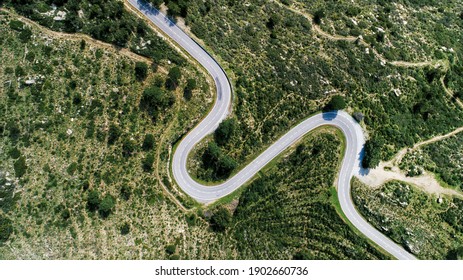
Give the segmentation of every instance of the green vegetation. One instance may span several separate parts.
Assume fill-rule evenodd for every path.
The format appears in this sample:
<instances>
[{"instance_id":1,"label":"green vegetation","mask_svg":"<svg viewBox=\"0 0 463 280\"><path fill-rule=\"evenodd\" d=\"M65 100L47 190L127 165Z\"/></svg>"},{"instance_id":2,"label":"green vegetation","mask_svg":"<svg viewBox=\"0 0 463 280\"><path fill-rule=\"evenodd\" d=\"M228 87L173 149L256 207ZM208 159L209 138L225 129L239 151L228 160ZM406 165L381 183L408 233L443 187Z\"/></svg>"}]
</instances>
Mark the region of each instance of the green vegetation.
<instances>
[{"instance_id":1,"label":"green vegetation","mask_svg":"<svg viewBox=\"0 0 463 280\"><path fill-rule=\"evenodd\" d=\"M0 215L0 246L9 239L10 236L13 231L12 224L11 220Z\"/></svg>"},{"instance_id":2,"label":"green vegetation","mask_svg":"<svg viewBox=\"0 0 463 280\"><path fill-rule=\"evenodd\" d=\"M331 99L326 105L324 108L324 112L325 111L342 110L346 108L346 103L343 97L338 95L336 95L331 98Z\"/></svg>"},{"instance_id":3,"label":"green vegetation","mask_svg":"<svg viewBox=\"0 0 463 280\"><path fill-rule=\"evenodd\" d=\"M218 127L215 131L214 134L214 139L217 144L221 146L224 146L230 141L234 134L236 129L236 121L234 118L230 118L221 122Z\"/></svg>"},{"instance_id":4,"label":"green vegetation","mask_svg":"<svg viewBox=\"0 0 463 280\"><path fill-rule=\"evenodd\" d=\"M146 63L142 62L136 62L135 65L135 75L137 79L137 80L141 81L145 80L148 74L148 66Z\"/></svg>"},{"instance_id":5,"label":"green vegetation","mask_svg":"<svg viewBox=\"0 0 463 280\"><path fill-rule=\"evenodd\" d=\"M20 16L9 10L0 12L0 61L0 151L0 188L1 242L6 246L0 246L0 259L38 259L151 259L168 258L163 246L176 243L182 258L208 258L210 254L219 257L222 251L209 244L217 244L217 238L205 220L199 218L190 230L185 216L174 203L165 197L153 171L145 172L143 166L147 158L152 160L158 148L171 142L203 115L210 103L205 98L208 88L204 77L190 65L179 66L172 60L162 59L157 62L159 72L148 66L146 80L139 82L134 71L137 60L124 54L81 36L67 35L65 40L50 33L47 29L29 23ZM165 88L166 72L177 65L184 76L196 81L197 87L187 104L182 97L180 90L174 92ZM147 103L154 105L155 120L140 104L145 89L156 86L162 93L159 99L147 99ZM33 32L28 43L22 41L18 36L25 27ZM185 79L179 78L178 87L183 89L187 85ZM13 24L19 31L10 27L11 21L21 21L23 25ZM173 122L171 131L165 129ZM165 135L167 142L159 140Z\"/></svg>"},{"instance_id":6,"label":"green vegetation","mask_svg":"<svg viewBox=\"0 0 463 280\"><path fill-rule=\"evenodd\" d=\"M198 177L204 180L218 180L223 179L228 177L231 173L237 166L237 164L235 160L226 154L224 154L220 147L214 142L209 142L207 147L204 152L202 156L202 165L205 172Z\"/></svg>"},{"instance_id":7,"label":"green vegetation","mask_svg":"<svg viewBox=\"0 0 463 280\"><path fill-rule=\"evenodd\" d=\"M164 91L164 90L157 86L152 86L145 89L142 97L140 101L140 108L144 109L151 116L153 120L156 120L160 112L162 112L162 109L173 105L175 98L172 93Z\"/></svg>"},{"instance_id":8,"label":"green vegetation","mask_svg":"<svg viewBox=\"0 0 463 280\"><path fill-rule=\"evenodd\" d=\"M188 79L187 82L187 84L184 89L184 97L187 101L191 100L192 96L193 93L191 92L197 88L197 84L195 79Z\"/></svg>"},{"instance_id":9,"label":"green vegetation","mask_svg":"<svg viewBox=\"0 0 463 280\"><path fill-rule=\"evenodd\" d=\"M14 166L15 173L16 177L21 178L26 172L27 167L25 158L26 157L22 156L15 161Z\"/></svg>"},{"instance_id":10,"label":"green vegetation","mask_svg":"<svg viewBox=\"0 0 463 280\"><path fill-rule=\"evenodd\" d=\"M226 209L222 207L220 207L216 210L215 210L210 219L211 228L215 231L218 232L224 232L228 227L229 226L232 219L230 212Z\"/></svg>"},{"instance_id":11,"label":"green vegetation","mask_svg":"<svg viewBox=\"0 0 463 280\"><path fill-rule=\"evenodd\" d=\"M168 74L168 78L166 80L166 88L170 89L171 90L175 90L177 87L179 83L181 77L181 73L180 68L176 67L172 67L174 68L171 68Z\"/></svg>"},{"instance_id":12,"label":"green vegetation","mask_svg":"<svg viewBox=\"0 0 463 280\"><path fill-rule=\"evenodd\" d=\"M251 3L222 0L213 1L189 0L188 13L185 20L195 35L204 41L206 46L233 77L236 100L234 111L237 124L235 134L227 145L227 154L236 160L239 166L248 162L267 146L306 117L323 109L333 96L343 96L348 110L359 111L364 115L363 121L373 146L380 148L364 166L374 166L377 161L391 158L397 151L438 134L444 134L461 125L463 118L463 111L442 86L440 78L458 95L463 83L461 45L456 38L460 38L463 22L455 11L463 10L462 1L428 1L422 4L415 1L396 2L362 0L358 2L347 1L286 1L287 6L310 15L318 25L316 30L311 20L271 1L257 0ZM428 66L401 67L409 64L389 63L398 60L409 62L430 61ZM350 41L332 40L320 34L318 29L334 36L353 36ZM199 159L206 145L204 142L193 157L195 167L200 169ZM361 35L366 43L362 44L355 38ZM222 9L210 9L211 4ZM191 173L204 173L200 170Z\"/></svg>"},{"instance_id":13,"label":"green vegetation","mask_svg":"<svg viewBox=\"0 0 463 280\"><path fill-rule=\"evenodd\" d=\"M352 197L361 214L375 227L396 242L422 259L454 259L461 258L461 249L463 245L463 227L461 221L463 214L463 200L455 197L443 196L439 199L434 196L429 195L409 185L399 182L390 182L377 189L373 189L361 184L358 180L354 180Z\"/></svg>"},{"instance_id":14,"label":"green vegetation","mask_svg":"<svg viewBox=\"0 0 463 280\"><path fill-rule=\"evenodd\" d=\"M87 202L87 207L89 211L94 211L98 210L100 203L101 203L100 194L97 190L93 190L88 193Z\"/></svg>"},{"instance_id":15,"label":"green vegetation","mask_svg":"<svg viewBox=\"0 0 463 280\"><path fill-rule=\"evenodd\" d=\"M86 0L82 1L70 0L22 0L18 1L12 0L6 0L4 4L7 7L12 7L19 13L45 26L54 30L72 33L79 32L87 34L98 40L101 40L122 47L129 47L135 52L151 58L157 63L164 59L168 59L178 64L183 64L185 60L174 51L160 38L140 19L131 13L124 9L124 5L122 1L114 0ZM30 39L31 31L27 28L21 32L20 37L24 43ZM20 29L21 25L17 23L12 23L13 29ZM56 5L56 9L52 9L51 4Z\"/></svg>"},{"instance_id":16,"label":"green vegetation","mask_svg":"<svg viewBox=\"0 0 463 280\"><path fill-rule=\"evenodd\" d=\"M463 146L463 134L461 133L451 137L422 147L410 153L407 153L398 166L405 171L408 176L414 176L422 174L424 170L430 171L438 175L441 180L450 186L463 191L463 151L461 147Z\"/></svg>"},{"instance_id":17,"label":"green vegetation","mask_svg":"<svg viewBox=\"0 0 463 280\"><path fill-rule=\"evenodd\" d=\"M130 227L129 222L128 224L127 222L123 224L120 229L121 235L126 235L130 233Z\"/></svg>"},{"instance_id":18,"label":"green vegetation","mask_svg":"<svg viewBox=\"0 0 463 280\"><path fill-rule=\"evenodd\" d=\"M239 202L233 215L233 219L227 230L227 236L232 237L236 240L240 258L253 259L372 259L387 258L356 234L342 219L337 212L331 198L331 190L337 170L341 148L341 141L333 128L322 128L312 133L303 140L299 144L260 172L258 177L245 188L244 192L240 195Z\"/></svg>"},{"instance_id":19,"label":"green vegetation","mask_svg":"<svg viewBox=\"0 0 463 280\"><path fill-rule=\"evenodd\" d=\"M167 254L171 255L175 253L176 249L176 246L172 244L171 244L167 246L166 246L165 250Z\"/></svg>"},{"instance_id":20,"label":"green vegetation","mask_svg":"<svg viewBox=\"0 0 463 280\"><path fill-rule=\"evenodd\" d=\"M155 157L153 153L148 153L144 159L142 163L143 167L143 170L146 172L151 172L153 167L153 165L155 161Z\"/></svg>"},{"instance_id":21,"label":"green vegetation","mask_svg":"<svg viewBox=\"0 0 463 280\"><path fill-rule=\"evenodd\" d=\"M104 218L107 218L111 213L114 209L115 205L115 198L112 196L108 194L101 200L101 201L98 208L99 210L100 215Z\"/></svg>"},{"instance_id":22,"label":"green vegetation","mask_svg":"<svg viewBox=\"0 0 463 280\"><path fill-rule=\"evenodd\" d=\"M144 151L148 151L152 150L155 146L155 138L153 134L146 134L144 139L142 147Z\"/></svg>"},{"instance_id":23,"label":"green vegetation","mask_svg":"<svg viewBox=\"0 0 463 280\"><path fill-rule=\"evenodd\" d=\"M381 160L381 149L385 144L384 140L380 139L376 140L377 139L371 139L366 141L364 148L365 153L364 157L362 161L362 166L365 168L373 168L377 167Z\"/></svg>"}]
</instances>

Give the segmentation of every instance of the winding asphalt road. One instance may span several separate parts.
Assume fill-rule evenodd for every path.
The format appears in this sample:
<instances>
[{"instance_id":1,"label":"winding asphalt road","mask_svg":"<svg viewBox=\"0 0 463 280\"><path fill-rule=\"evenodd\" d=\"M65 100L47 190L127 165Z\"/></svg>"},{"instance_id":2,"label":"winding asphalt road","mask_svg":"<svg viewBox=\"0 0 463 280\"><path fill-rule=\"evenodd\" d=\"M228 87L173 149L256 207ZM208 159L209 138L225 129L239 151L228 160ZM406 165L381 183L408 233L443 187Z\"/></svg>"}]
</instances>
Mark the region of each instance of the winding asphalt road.
<instances>
[{"instance_id":1,"label":"winding asphalt road","mask_svg":"<svg viewBox=\"0 0 463 280\"><path fill-rule=\"evenodd\" d=\"M286 149L297 142L303 136L315 128L325 125L330 125L338 128L344 133L346 140L346 148L337 182L338 196L342 210L351 223L362 233L385 250L398 259L415 259L415 257L374 228L357 212L351 198L350 182L353 175L360 175L362 149L365 142L363 133L361 128L350 115L342 111L319 114L309 118L293 128L279 139L259 156L234 176L222 184L214 186L204 186L192 179L187 170L188 155L197 143L207 135L211 133L218 127L219 123L227 117L231 106L232 94L230 83L224 71L214 59L198 44L168 18L157 10L140 0L127 0L131 5L143 14L167 35L171 38L201 64L213 78L216 86L217 98L211 111L196 127L185 136L177 147L173 156L172 165L173 176L183 191L201 203L208 203L230 194L251 179L261 169L274 158Z\"/></svg>"}]
</instances>

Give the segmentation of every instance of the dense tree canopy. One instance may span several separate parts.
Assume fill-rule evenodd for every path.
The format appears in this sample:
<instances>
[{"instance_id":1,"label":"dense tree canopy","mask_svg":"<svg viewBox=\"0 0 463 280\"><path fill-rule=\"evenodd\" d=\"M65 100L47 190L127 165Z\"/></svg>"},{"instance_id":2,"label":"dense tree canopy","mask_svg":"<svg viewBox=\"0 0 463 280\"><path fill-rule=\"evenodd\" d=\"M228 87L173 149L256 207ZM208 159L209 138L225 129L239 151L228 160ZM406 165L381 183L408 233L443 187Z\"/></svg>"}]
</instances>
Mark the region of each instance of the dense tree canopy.
<instances>
[{"instance_id":1,"label":"dense tree canopy","mask_svg":"<svg viewBox=\"0 0 463 280\"><path fill-rule=\"evenodd\" d=\"M212 175L213 179L222 179L228 177L231 173L237 166L236 161L231 157L223 153L218 145L214 142L209 142L208 146L205 151L202 157L203 165L206 169L210 169L213 173Z\"/></svg>"},{"instance_id":2,"label":"dense tree canopy","mask_svg":"<svg viewBox=\"0 0 463 280\"><path fill-rule=\"evenodd\" d=\"M346 103L343 97L339 95L336 95L331 98L331 99L327 104L324 109L324 111L342 110L343 109L346 107Z\"/></svg>"},{"instance_id":3,"label":"dense tree canopy","mask_svg":"<svg viewBox=\"0 0 463 280\"><path fill-rule=\"evenodd\" d=\"M236 121L234 118L230 118L221 122L218 127L214 133L214 138L218 145L222 146L226 144L234 134L236 129Z\"/></svg>"},{"instance_id":4,"label":"dense tree canopy","mask_svg":"<svg viewBox=\"0 0 463 280\"><path fill-rule=\"evenodd\" d=\"M382 138L377 138L373 140L367 140L365 144L364 151L365 152L364 157L362 161L362 164L364 168L375 168L379 163L381 159L381 149L385 142L380 139Z\"/></svg>"},{"instance_id":5,"label":"dense tree canopy","mask_svg":"<svg viewBox=\"0 0 463 280\"><path fill-rule=\"evenodd\" d=\"M219 232L224 232L229 225L231 221L231 216L230 212L226 209L222 207L221 207L215 211L211 217L210 222L211 227L214 231Z\"/></svg>"}]
</instances>

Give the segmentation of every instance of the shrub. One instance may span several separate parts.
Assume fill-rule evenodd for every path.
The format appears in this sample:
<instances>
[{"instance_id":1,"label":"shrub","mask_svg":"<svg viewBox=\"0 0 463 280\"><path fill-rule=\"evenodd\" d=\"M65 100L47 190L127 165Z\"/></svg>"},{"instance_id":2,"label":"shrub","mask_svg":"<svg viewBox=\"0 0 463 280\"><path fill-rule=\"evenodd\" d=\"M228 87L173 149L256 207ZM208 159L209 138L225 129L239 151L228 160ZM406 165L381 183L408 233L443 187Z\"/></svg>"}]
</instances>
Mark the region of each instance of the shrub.
<instances>
[{"instance_id":1,"label":"shrub","mask_svg":"<svg viewBox=\"0 0 463 280\"><path fill-rule=\"evenodd\" d=\"M100 199L100 195L99 191L95 190L91 190L93 191L90 191L87 197L87 206L88 210L93 212L94 211L98 210L101 201Z\"/></svg>"},{"instance_id":2,"label":"shrub","mask_svg":"<svg viewBox=\"0 0 463 280\"><path fill-rule=\"evenodd\" d=\"M327 104L324 109L324 111L342 110L343 109L346 107L346 103L343 97L339 95L336 95L331 98L331 99Z\"/></svg>"},{"instance_id":3,"label":"shrub","mask_svg":"<svg viewBox=\"0 0 463 280\"><path fill-rule=\"evenodd\" d=\"M16 77L20 77L25 75L26 74L24 69L20 66L18 65L17 67L16 65L15 72Z\"/></svg>"},{"instance_id":4,"label":"shrub","mask_svg":"<svg viewBox=\"0 0 463 280\"><path fill-rule=\"evenodd\" d=\"M231 221L231 216L230 212L226 209L222 207L219 208L219 209L215 211L213 215L211 216L210 223L212 229L217 232L224 232L229 225Z\"/></svg>"},{"instance_id":5,"label":"shrub","mask_svg":"<svg viewBox=\"0 0 463 280\"><path fill-rule=\"evenodd\" d=\"M109 128L108 135L108 139L107 141L108 145L113 145L119 138L121 134L121 130L120 129L117 125L113 124L111 124Z\"/></svg>"},{"instance_id":6,"label":"shrub","mask_svg":"<svg viewBox=\"0 0 463 280\"><path fill-rule=\"evenodd\" d=\"M127 158L128 157L132 156L133 154L136 150L136 146L135 141L129 138L130 137L125 137L124 141L123 139L122 152L123 156Z\"/></svg>"},{"instance_id":7,"label":"shrub","mask_svg":"<svg viewBox=\"0 0 463 280\"><path fill-rule=\"evenodd\" d=\"M154 118L156 117L159 110L166 107L171 106L174 102L174 96L171 94L165 92L160 88L156 86L152 86L144 90L143 95L140 101L140 107L145 110Z\"/></svg>"},{"instance_id":8,"label":"shrub","mask_svg":"<svg viewBox=\"0 0 463 280\"><path fill-rule=\"evenodd\" d=\"M218 144L222 146L228 143L230 139L234 134L236 129L236 122L234 118L230 118L225 120L220 123L218 127L214 133L214 138L217 143Z\"/></svg>"},{"instance_id":9,"label":"shrub","mask_svg":"<svg viewBox=\"0 0 463 280\"><path fill-rule=\"evenodd\" d=\"M128 201L130 198L132 192L130 187L128 185L124 184L121 188L120 191L120 195L124 200Z\"/></svg>"},{"instance_id":10,"label":"shrub","mask_svg":"<svg viewBox=\"0 0 463 280\"><path fill-rule=\"evenodd\" d=\"M142 163L143 169L145 172L149 172L153 170L152 169L155 159L155 155L154 157L153 153L148 153L144 159Z\"/></svg>"},{"instance_id":11,"label":"shrub","mask_svg":"<svg viewBox=\"0 0 463 280\"><path fill-rule=\"evenodd\" d=\"M371 140L367 140L364 147L364 153L365 151L364 157L362 161L362 166L365 168L375 168L379 163L381 159L381 147L382 147L384 143L378 138Z\"/></svg>"},{"instance_id":12,"label":"shrub","mask_svg":"<svg viewBox=\"0 0 463 280\"><path fill-rule=\"evenodd\" d=\"M16 20L11 20L9 24L10 28L14 30L19 31L23 30L24 26L24 23L20 21Z\"/></svg>"},{"instance_id":13,"label":"shrub","mask_svg":"<svg viewBox=\"0 0 463 280\"><path fill-rule=\"evenodd\" d=\"M72 176L74 175L74 174L77 169L77 164L76 162L72 162L68 167L67 169L67 173Z\"/></svg>"},{"instance_id":14,"label":"shrub","mask_svg":"<svg viewBox=\"0 0 463 280\"><path fill-rule=\"evenodd\" d=\"M18 159L21 155L21 154L18 148L17 147L13 147L15 148L10 149L9 154L12 159Z\"/></svg>"},{"instance_id":15,"label":"shrub","mask_svg":"<svg viewBox=\"0 0 463 280\"><path fill-rule=\"evenodd\" d=\"M123 224L120 229L121 235L127 235L130 231L130 226L127 222Z\"/></svg>"},{"instance_id":16,"label":"shrub","mask_svg":"<svg viewBox=\"0 0 463 280\"><path fill-rule=\"evenodd\" d=\"M8 218L0 216L0 244L1 244L7 241L13 231L12 222Z\"/></svg>"},{"instance_id":17,"label":"shrub","mask_svg":"<svg viewBox=\"0 0 463 280\"><path fill-rule=\"evenodd\" d=\"M326 17L325 16L325 12L322 10L317 10L314 14L313 18L313 22L318 25L322 24L321 23L322 18Z\"/></svg>"},{"instance_id":18,"label":"shrub","mask_svg":"<svg viewBox=\"0 0 463 280\"><path fill-rule=\"evenodd\" d=\"M148 74L148 65L144 62L136 62L134 72L135 70L135 76L138 81L142 81L145 80Z\"/></svg>"},{"instance_id":19,"label":"shrub","mask_svg":"<svg viewBox=\"0 0 463 280\"><path fill-rule=\"evenodd\" d=\"M32 31L28 28L26 28L22 30L19 35L19 39L24 43L30 42L28 41L30 40L32 36Z\"/></svg>"},{"instance_id":20,"label":"shrub","mask_svg":"<svg viewBox=\"0 0 463 280\"><path fill-rule=\"evenodd\" d=\"M144 139L142 147L144 151L148 151L152 150L155 146L155 138L153 134L146 134Z\"/></svg>"},{"instance_id":21,"label":"shrub","mask_svg":"<svg viewBox=\"0 0 463 280\"><path fill-rule=\"evenodd\" d=\"M308 249L304 249L296 253L293 257L294 260L310 260L314 259L314 258Z\"/></svg>"},{"instance_id":22,"label":"shrub","mask_svg":"<svg viewBox=\"0 0 463 280\"><path fill-rule=\"evenodd\" d=\"M166 253L170 255L174 254L176 251L176 246L172 244L168 245L165 248Z\"/></svg>"},{"instance_id":23,"label":"shrub","mask_svg":"<svg viewBox=\"0 0 463 280\"><path fill-rule=\"evenodd\" d=\"M107 193L99 205L99 211L100 215L104 218L108 217L112 212L115 206L115 201L114 197L108 194Z\"/></svg>"},{"instance_id":24,"label":"shrub","mask_svg":"<svg viewBox=\"0 0 463 280\"><path fill-rule=\"evenodd\" d=\"M191 100L192 96L192 91L197 87L196 80L192 79L188 79L187 82L187 84L184 89L184 95L183 93L184 98L188 101Z\"/></svg>"},{"instance_id":25,"label":"shrub","mask_svg":"<svg viewBox=\"0 0 463 280\"><path fill-rule=\"evenodd\" d=\"M177 87L179 83L181 76L180 68L176 66L177 67L173 67L169 70L168 77L166 80L166 84L165 85L167 89L171 90L175 90Z\"/></svg>"},{"instance_id":26,"label":"shrub","mask_svg":"<svg viewBox=\"0 0 463 280\"><path fill-rule=\"evenodd\" d=\"M15 174L17 178L21 178L26 172L27 168L26 161L24 156L21 156L15 161L14 166Z\"/></svg>"}]
</instances>

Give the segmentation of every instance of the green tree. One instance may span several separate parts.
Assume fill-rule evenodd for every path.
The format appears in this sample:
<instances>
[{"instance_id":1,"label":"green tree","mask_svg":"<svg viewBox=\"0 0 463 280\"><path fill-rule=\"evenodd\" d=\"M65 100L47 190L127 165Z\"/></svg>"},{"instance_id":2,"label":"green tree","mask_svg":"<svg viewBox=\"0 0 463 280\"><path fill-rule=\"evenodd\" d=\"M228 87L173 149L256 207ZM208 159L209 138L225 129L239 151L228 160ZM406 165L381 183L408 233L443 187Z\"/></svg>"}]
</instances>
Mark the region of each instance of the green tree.
<instances>
[{"instance_id":1,"label":"green tree","mask_svg":"<svg viewBox=\"0 0 463 280\"><path fill-rule=\"evenodd\" d=\"M99 191L95 190L93 190L89 192L87 198L87 206L88 210L93 212L94 211L98 210L101 201L100 199L100 195Z\"/></svg>"},{"instance_id":2,"label":"green tree","mask_svg":"<svg viewBox=\"0 0 463 280\"><path fill-rule=\"evenodd\" d=\"M26 172L27 168L26 161L24 156L21 156L15 161L14 166L15 174L17 178L21 178Z\"/></svg>"},{"instance_id":3,"label":"green tree","mask_svg":"<svg viewBox=\"0 0 463 280\"><path fill-rule=\"evenodd\" d=\"M121 134L121 130L120 129L117 125L112 123L109 128L108 135L108 139L107 141L108 145L113 145L119 138Z\"/></svg>"},{"instance_id":4,"label":"green tree","mask_svg":"<svg viewBox=\"0 0 463 280\"><path fill-rule=\"evenodd\" d=\"M364 156L362 162L362 166L365 168L374 168L378 165L381 160L381 149L384 144L384 141L380 139L371 139L366 141L364 148Z\"/></svg>"},{"instance_id":5,"label":"green tree","mask_svg":"<svg viewBox=\"0 0 463 280\"><path fill-rule=\"evenodd\" d=\"M236 121L234 118L230 118L221 122L216 130L215 130L214 134L214 138L218 145L223 146L228 143L234 134L236 129Z\"/></svg>"},{"instance_id":6,"label":"green tree","mask_svg":"<svg viewBox=\"0 0 463 280\"><path fill-rule=\"evenodd\" d=\"M125 158L132 156L133 154L136 150L136 145L135 141L129 138L130 137L125 137L123 141L122 148L122 153Z\"/></svg>"},{"instance_id":7,"label":"green tree","mask_svg":"<svg viewBox=\"0 0 463 280\"><path fill-rule=\"evenodd\" d=\"M146 78L148 74L148 65L144 62L137 62L136 61L134 70L135 72L135 76L138 81L144 81Z\"/></svg>"},{"instance_id":8,"label":"green tree","mask_svg":"<svg viewBox=\"0 0 463 280\"><path fill-rule=\"evenodd\" d=\"M143 169L145 172L149 172L153 170L152 169L155 159L155 157L153 153L148 153L144 159L143 158L142 165Z\"/></svg>"},{"instance_id":9,"label":"green tree","mask_svg":"<svg viewBox=\"0 0 463 280\"><path fill-rule=\"evenodd\" d=\"M228 155L225 155L221 156L218 162L216 169L216 173L219 178L221 178L228 177L231 173L237 166L237 164L235 160L229 156Z\"/></svg>"},{"instance_id":10,"label":"green tree","mask_svg":"<svg viewBox=\"0 0 463 280\"><path fill-rule=\"evenodd\" d=\"M463 247L458 247L460 248L453 249L448 252L447 257L448 260L463 260Z\"/></svg>"},{"instance_id":11,"label":"green tree","mask_svg":"<svg viewBox=\"0 0 463 280\"><path fill-rule=\"evenodd\" d=\"M184 89L184 97L187 101L191 100L192 96L192 91L197 88L196 80L194 79L188 79L187 82L187 84Z\"/></svg>"},{"instance_id":12,"label":"green tree","mask_svg":"<svg viewBox=\"0 0 463 280\"><path fill-rule=\"evenodd\" d=\"M165 92L160 88L156 86L152 86L144 90L143 95L140 101L140 107L145 110L150 114L153 119L157 117L158 110L171 106L174 102L174 97L172 94Z\"/></svg>"},{"instance_id":13,"label":"green tree","mask_svg":"<svg viewBox=\"0 0 463 280\"><path fill-rule=\"evenodd\" d=\"M80 49L83 50L86 48L86 42L83 38L80 43Z\"/></svg>"},{"instance_id":14,"label":"green tree","mask_svg":"<svg viewBox=\"0 0 463 280\"><path fill-rule=\"evenodd\" d=\"M337 110L341 110L346 108L346 103L343 97L339 95L334 95L324 108L324 111L330 111Z\"/></svg>"},{"instance_id":15,"label":"green tree","mask_svg":"<svg viewBox=\"0 0 463 280\"><path fill-rule=\"evenodd\" d=\"M115 201L114 197L108 194L107 194L100 203L99 206L99 211L100 215L104 218L108 217L112 212L115 206Z\"/></svg>"},{"instance_id":16,"label":"green tree","mask_svg":"<svg viewBox=\"0 0 463 280\"><path fill-rule=\"evenodd\" d=\"M150 3L153 4L154 7L159 8L160 6L164 1L162 0L149 0Z\"/></svg>"},{"instance_id":17,"label":"green tree","mask_svg":"<svg viewBox=\"0 0 463 280\"><path fill-rule=\"evenodd\" d=\"M318 25L320 25L322 20L325 16L325 14L324 10L320 10L322 9L318 10L314 13L313 20L313 22Z\"/></svg>"},{"instance_id":18,"label":"green tree","mask_svg":"<svg viewBox=\"0 0 463 280\"><path fill-rule=\"evenodd\" d=\"M203 165L204 165L206 169L211 167L215 167L216 163L221 156L222 154L220 149L215 142L209 142L207 147L202 157Z\"/></svg>"},{"instance_id":19,"label":"green tree","mask_svg":"<svg viewBox=\"0 0 463 280\"><path fill-rule=\"evenodd\" d=\"M166 253L170 255L174 254L176 251L176 246L172 244L168 245L165 248Z\"/></svg>"},{"instance_id":20,"label":"green tree","mask_svg":"<svg viewBox=\"0 0 463 280\"><path fill-rule=\"evenodd\" d=\"M120 190L120 196L126 201L128 201L129 200L132 193L130 186L129 186L125 184L123 185L122 186Z\"/></svg>"},{"instance_id":21,"label":"green tree","mask_svg":"<svg viewBox=\"0 0 463 280\"><path fill-rule=\"evenodd\" d=\"M5 217L0 216L0 244L1 244L7 241L13 231L12 223L11 220Z\"/></svg>"},{"instance_id":22,"label":"green tree","mask_svg":"<svg viewBox=\"0 0 463 280\"><path fill-rule=\"evenodd\" d=\"M308 249L304 249L302 250L297 252L293 257L294 260L313 260L314 258L313 256Z\"/></svg>"},{"instance_id":23,"label":"green tree","mask_svg":"<svg viewBox=\"0 0 463 280\"><path fill-rule=\"evenodd\" d=\"M169 70L168 77L166 80L166 84L165 85L167 89L171 90L175 90L177 87L179 83L181 76L181 72L179 67L175 66L176 67L173 67Z\"/></svg>"},{"instance_id":24,"label":"green tree","mask_svg":"<svg viewBox=\"0 0 463 280\"><path fill-rule=\"evenodd\" d=\"M224 232L231 222L231 216L230 212L226 209L222 207L221 207L215 211L211 217L210 221L210 225L213 230L217 232Z\"/></svg>"},{"instance_id":25,"label":"green tree","mask_svg":"<svg viewBox=\"0 0 463 280\"><path fill-rule=\"evenodd\" d=\"M155 138L153 134L146 134L144 139L142 147L144 151L148 151L152 150L155 146Z\"/></svg>"},{"instance_id":26,"label":"green tree","mask_svg":"<svg viewBox=\"0 0 463 280\"><path fill-rule=\"evenodd\" d=\"M32 36L32 32L29 28L25 28L20 32L19 37L19 39L24 43L25 43L29 42Z\"/></svg>"},{"instance_id":27,"label":"green tree","mask_svg":"<svg viewBox=\"0 0 463 280\"><path fill-rule=\"evenodd\" d=\"M15 147L11 149L10 148L9 154L12 159L18 159L21 155L21 154L20 150L16 147Z\"/></svg>"},{"instance_id":28,"label":"green tree","mask_svg":"<svg viewBox=\"0 0 463 280\"><path fill-rule=\"evenodd\" d=\"M121 227L120 229L121 235L127 235L130 231L130 226L126 221Z\"/></svg>"}]
</instances>

